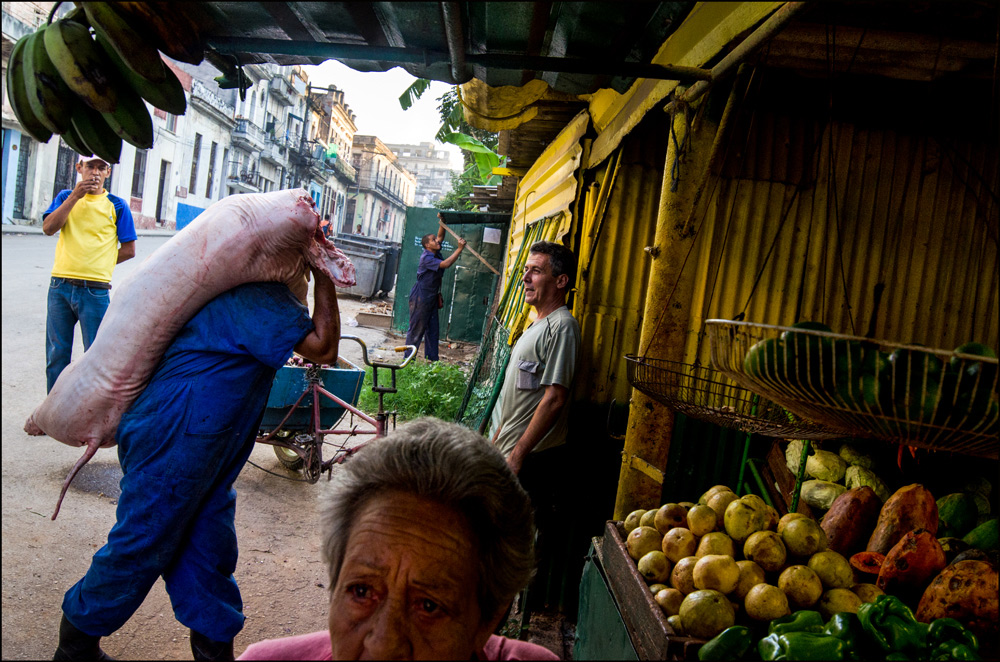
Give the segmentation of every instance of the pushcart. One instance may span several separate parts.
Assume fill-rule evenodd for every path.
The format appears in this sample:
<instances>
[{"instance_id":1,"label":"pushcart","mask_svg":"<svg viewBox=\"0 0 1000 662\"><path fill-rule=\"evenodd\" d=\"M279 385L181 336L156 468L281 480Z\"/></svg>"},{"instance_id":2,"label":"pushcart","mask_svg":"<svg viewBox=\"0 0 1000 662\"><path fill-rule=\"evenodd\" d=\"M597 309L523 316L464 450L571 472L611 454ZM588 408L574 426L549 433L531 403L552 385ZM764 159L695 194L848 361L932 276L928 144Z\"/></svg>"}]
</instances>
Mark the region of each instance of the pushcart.
<instances>
[{"instance_id":1,"label":"pushcart","mask_svg":"<svg viewBox=\"0 0 1000 662\"><path fill-rule=\"evenodd\" d=\"M373 417L356 408L365 374L364 369L340 357L335 366L321 366L294 359L276 372L260 424L257 442L271 445L279 461L288 469L302 473L304 480L314 484L325 471L330 478L333 465L341 463L371 440L385 435L390 421L395 429L396 411L385 411L383 400L385 394L396 392L396 371L404 368L416 354L415 346L397 346L394 351L403 353L404 359L398 363L371 359L366 343L356 336L342 335L341 339L360 343L364 363L372 368L372 389L378 396L378 410ZM380 383L379 369L389 371L389 384ZM324 458L324 445L334 449L332 457ZM360 443L350 443L357 435L370 437ZM326 436L335 435L340 442L327 441ZM347 426L337 427L349 415ZM363 423L369 424L373 429L361 429Z\"/></svg>"}]
</instances>

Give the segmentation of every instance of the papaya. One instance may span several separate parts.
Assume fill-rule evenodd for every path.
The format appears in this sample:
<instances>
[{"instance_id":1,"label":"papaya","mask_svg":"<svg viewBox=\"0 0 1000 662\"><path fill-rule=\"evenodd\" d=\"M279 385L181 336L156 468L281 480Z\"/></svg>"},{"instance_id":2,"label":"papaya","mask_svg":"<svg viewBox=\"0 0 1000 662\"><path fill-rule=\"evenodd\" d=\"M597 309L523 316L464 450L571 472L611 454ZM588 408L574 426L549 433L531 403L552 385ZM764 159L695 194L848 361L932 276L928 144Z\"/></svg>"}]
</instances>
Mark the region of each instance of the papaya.
<instances>
[{"instance_id":1,"label":"papaya","mask_svg":"<svg viewBox=\"0 0 1000 662\"><path fill-rule=\"evenodd\" d=\"M936 576L921 597L915 615L919 622L929 623L939 618L955 618L979 637L982 650L996 647L998 622L1000 618L1000 610L998 572L989 563L973 560L966 560L949 565Z\"/></svg>"},{"instance_id":2,"label":"papaya","mask_svg":"<svg viewBox=\"0 0 1000 662\"><path fill-rule=\"evenodd\" d=\"M863 584L875 584L885 559L883 555L878 553L863 551L855 554L851 556L849 561L854 573L856 583Z\"/></svg>"},{"instance_id":3,"label":"papaya","mask_svg":"<svg viewBox=\"0 0 1000 662\"><path fill-rule=\"evenodd\" d=\"M995 550L1000 548L1000 520L994 518L987 521L977 527L963 537L963 542L974 548L985 551Z\"/></svg>"},{"instance_id":4,"label":"papaya","mask_svg":"<svg viewBox=\"0 0 1000 662\"><path fill-rule=\"evenodd\" d=\"M882 505L882 501L871 487L865 486L849 490L836 498L821 522L821 526L827 536L828 548L850 558L854 554L863 550L867 541L876 525Z\"/></svg>"},{"instance_id":5,"label":"papaya","mask_svg":"<svg viewBox=\"0 0 1000 662\"><path fill-rule=\"evenodd\" d=\"M978 514L977 505L972 495L959 492L939 498L936 503L939 515L939 532L942 536L963 537L975 527Z\"/></svg>"},{"instance_id":6,"label":"papaya","mask_svg":"<svg viewBox=\"0 0 1000 662\"><path fill-rule=\"evenodd\" d=\"M888 594L896 595L905 601L916 600L935 576L947 565L946 555L942 547L934 535L924 529L917 529L907 533L887 554L881 566L876 585Z\"/></svg>"},{"instance_id":7,"label":"papaya","mask_svg":"<svg viewBox=\"0 0 1000 662\"><path fill-rule=\"evenodd\" d=\"M867 551L872 551L887 555L890 550L909 532L915 529L924 529L933 535L937 533L939 520L936 502L930 491L920 484L912 484L901 488L892 495L882 508L875 529L868 542Z\"/></svg>"}]
</instances>

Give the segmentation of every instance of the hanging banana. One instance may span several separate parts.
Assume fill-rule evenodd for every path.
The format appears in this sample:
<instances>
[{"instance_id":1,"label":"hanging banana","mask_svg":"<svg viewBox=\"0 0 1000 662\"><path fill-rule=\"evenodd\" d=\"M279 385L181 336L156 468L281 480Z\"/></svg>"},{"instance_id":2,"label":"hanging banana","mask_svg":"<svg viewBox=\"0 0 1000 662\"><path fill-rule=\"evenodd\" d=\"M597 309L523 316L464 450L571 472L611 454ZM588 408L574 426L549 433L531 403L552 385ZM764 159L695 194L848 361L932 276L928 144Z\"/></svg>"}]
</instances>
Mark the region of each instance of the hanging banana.
<instances>
[{"instance_id":1,"label":"hanging banana","mask_svg":"<svg viewBox=\"0 0 1000 662\"><path fill-rule=\"evenodd\" d=\"M88 28L78 23L61 19L43 29L45 49L66 85L88 105L98 111L106 113L114 112L118 105L118 88L123 87L121 79L113 65L91 37Z\"/></svg>"},{"instance_id":2,"label":"hanging banana","mask_svg":"<svg viewBox=\"0 0 1000 662\"><path fill-rule=\"evenodd\" d=\"M70 125L72 95L63 81L57 68L49 57L44 44L44 37L49 28L44 27L30 36L25 46L23 74L28 102L33 114L43 126L53 133L61 134L66 132Z\"/></svg>"},{"instance_id":3,"label":"hanging banana","mask_svg":"<svg viewBox=\"0 0 1000 662\"><path fill-rule=\"evenodd\" d=\"M25 47L32 35L26 35L17 41L13 48L8 62L6 78L8 98L15 115L19 122L22 131L38 142L45 143L52 137L52 132L43 125L31 111L25 87L24 66Z\"/></svg>"},{"instance_id":4,"label":"hanging banana","mask_svg":"<svg viewBox=\"0 0 1000 662\"><path fill-rule=\"evenodd\" d=\"M75 152L86 157L93 156L93 152L86 144L81 137L77 134L76 129L71 125L70 127L66 132L61 135L62 140Z\"/></svg>"},{"instance_id":5,"label":"hanging banana","mask_svg":"<svg viewBox=\"0 0 1000 662\"><path fill-rule=\"evenodd\" d=\"M109 125L101 114L81 103L73 115L72 124L76 133L93 153L110 164L119 163L122 147L122 139Z\"/></svg>"},{"instance_id":6,"label":"hanging banana","mask_svg":"<svg viewBox=\"0 0 1000 662\"><path fill-rule=\"evenodd\" d=\"M99 43L103 46L111 45L111 50L118 56L118 60L125 65L125 69L132 72L137 76L152 83L163 83L166 79L166 72L159 53L152 43L129 25L123 17L113 10L108 2L87 2L82 5L90 24L94 29L95 35L104 39Z\"/></svg>"},{"instance_id":7,"label":"hanging banana","mask_svg":"<svg viewBox=\"0 0 1000 662\"><path fill-rule=\"evenodd\" d=\"M101 114L103 118L114 132L122 139L141 149L147 149L153 146L154 131L151 117L145 103L139 95L130 87L124 85L118 88L118 105L114 112Z\"/></svg>"},{"instance_id":8,"label":"hanging banana","mask_svg":"<svg viewBox=\"0 0 1000 662\"><path fill-rule=\"evenodd\" d=\"M115 2L110 7L125 19L137 32L146 37L154 46L173 59L196 65L201 63L204 59L205 46L199 23L187 14L200 11L197 3L137 2Z\"/></svg>"},{"instance_id":9,"label":"hanging banana","mask_svg":"<svg viewBox=\"0 0 1000 662\"><path fill-rule=\"evenodd\" d=\"M175 73L164 64L157 53L162 75L159 81L144 78L126 64L119 56L108 40L98 32L95 36L96 42L105 52L128 84L144 99L155 107L175 115L183 115L186 111L186 100L184 90Z\"/></svg>"}]
</instances>

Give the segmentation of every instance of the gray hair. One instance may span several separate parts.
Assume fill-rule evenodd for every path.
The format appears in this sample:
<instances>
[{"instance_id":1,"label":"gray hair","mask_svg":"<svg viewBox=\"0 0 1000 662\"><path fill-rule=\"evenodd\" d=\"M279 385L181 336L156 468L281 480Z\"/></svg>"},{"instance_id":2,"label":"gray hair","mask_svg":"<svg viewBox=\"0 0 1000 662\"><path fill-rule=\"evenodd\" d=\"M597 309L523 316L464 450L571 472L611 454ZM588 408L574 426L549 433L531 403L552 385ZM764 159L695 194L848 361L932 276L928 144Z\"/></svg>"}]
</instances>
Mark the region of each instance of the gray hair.
<instances>
[{"instance_id":1,"label":"gray hair","mask_svg":"<svg viewBox=\"0 0 1000 662\"><path fill-rule=\"evenodd\" d=\"M323 509L324 530L323 557L328 566L330 590L335 586L342 566L355 515L374 497L390 491L399 491L434 500L464 515L475 538L478 571L477 598L484 623L497 614L530 579L534 572L534 524L530 499L500 453L485 438L462 426L432 418L421 418L402 425L394 432L369 444L345 463L330 492Z\"/></svg>"},{"instance_id":2,"label":"gray hair","mask_svg":"<svg viewBox=\"0 0 1000 662\"><path fill-rule=\"evenodd\" d=\"M529 253L543 254L548 256L552 271L553 276L558 276L564 274L568 276L569 282L567 289L574 287L576 272L576 259L572 251L564 245L559 243L546 241L537 241L530 246Z\"/></svg>"}]
</instances>

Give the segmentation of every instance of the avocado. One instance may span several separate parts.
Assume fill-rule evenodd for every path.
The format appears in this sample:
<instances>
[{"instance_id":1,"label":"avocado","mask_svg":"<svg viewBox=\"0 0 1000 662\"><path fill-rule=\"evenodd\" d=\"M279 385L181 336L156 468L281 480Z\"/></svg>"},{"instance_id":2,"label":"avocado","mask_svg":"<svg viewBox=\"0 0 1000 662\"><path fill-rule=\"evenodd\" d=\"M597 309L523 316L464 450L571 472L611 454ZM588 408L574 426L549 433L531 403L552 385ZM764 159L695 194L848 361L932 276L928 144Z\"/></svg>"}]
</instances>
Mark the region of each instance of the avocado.
<instances>
[{"instance_id":1,"label":"avocado","mask_svg":"<svg viewBox=\"0 0 1000 662\"><path fill-rule=\"evenodd\" d=\"M963 537L963 541L972 547L983 551L1000 550L1000 520L995 518L985 522L974 529Z\"/></svg>"},{"instance_id":2,"label":"avocado","mask_svg":"<svg viewBox=\"0 0 1000 662\"><path fill-rule=\"evenodd\" d=\"M976 502L972 495L960 492L947 495L937 500L937 504L940 524L954 537L962 537L975 528L978 515L978 511Z\"/></svg>"}]
</instances>

